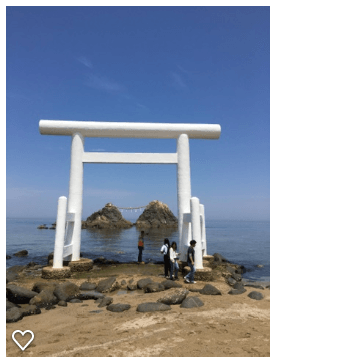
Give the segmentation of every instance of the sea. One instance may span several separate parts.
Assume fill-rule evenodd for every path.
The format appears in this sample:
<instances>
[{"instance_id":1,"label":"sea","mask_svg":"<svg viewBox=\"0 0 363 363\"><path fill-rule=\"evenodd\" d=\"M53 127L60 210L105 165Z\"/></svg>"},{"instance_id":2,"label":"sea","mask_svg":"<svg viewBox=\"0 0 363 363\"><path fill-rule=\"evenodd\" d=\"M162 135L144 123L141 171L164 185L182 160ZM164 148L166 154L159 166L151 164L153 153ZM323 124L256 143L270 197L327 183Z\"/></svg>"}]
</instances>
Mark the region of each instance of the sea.
<instances>
[{"instance_id":1,"label":"sea","mask_svg":"<svg viewBox=\"0 0 363 363\"><path fill-rule=\"evenodd\" d=\"M219 253L232 263L242 265L246 268L246 272L243 276L246 280L265 282L270 282L270 221L211 220L206 220L207 255ZM47 256L54 250L55 230L49 229L37 229L38 225L45 224L50 228L55 219L25 218L6 218L6 254L12 257L6 260L7 268L16 265L24 265L32 261L43 265L47 265ZM95 230L83 229L81 233L81 252L83 257L93 259L103 256L107 259L112 259L122 262L128 262L137 261L138 252L137 243L139 232L135 226L129 229L117 230ZM161 230L157 229L147 231L144 239L145 245L143 256L144 262L162 262L160 251L164 238L168 238L170 242L174 241L178 242L178 231L174 229L170 230ZM24 249L28 250L28 256L24 257L12 256L17 252Z\"/></svg>"}]
</instances>

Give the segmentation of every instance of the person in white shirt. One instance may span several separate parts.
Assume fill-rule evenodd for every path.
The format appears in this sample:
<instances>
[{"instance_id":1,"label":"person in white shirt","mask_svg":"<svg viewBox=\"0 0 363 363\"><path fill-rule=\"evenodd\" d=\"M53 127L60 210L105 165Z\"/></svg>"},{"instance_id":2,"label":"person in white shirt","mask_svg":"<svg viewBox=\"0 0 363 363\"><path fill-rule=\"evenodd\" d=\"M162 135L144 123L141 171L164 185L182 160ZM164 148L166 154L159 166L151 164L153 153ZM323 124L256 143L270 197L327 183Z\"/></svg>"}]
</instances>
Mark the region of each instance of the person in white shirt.
<instances>
[{"instance_id":1,"label":"person in white shirt","mask_svg":"<svg viewBox=\"0 0 363 363\"><path fill-rule=\"evenodd\" d=\"M165 278L168 278L170 267L170 261L169 254L170 244L168 238L164 239L164 244L161 249L160 251L164 256L164 274Z\"/></svg>"},{"instance_id":2,"label":"person in white shirt","mask_svg":"<svg viewBox=\"0 0 363 363\"><path fill-rule=\"evenodd\" d=\"M171 280L179 280L178 277L178 273L179 267L176 259L179 254L179 253L176 252L177 248L177 245L175 241L173 241L170 248L169 252L170 256L170 278ZM174 279L173 278L173 271L174 273Z\"/></svg>"}]
</instances>

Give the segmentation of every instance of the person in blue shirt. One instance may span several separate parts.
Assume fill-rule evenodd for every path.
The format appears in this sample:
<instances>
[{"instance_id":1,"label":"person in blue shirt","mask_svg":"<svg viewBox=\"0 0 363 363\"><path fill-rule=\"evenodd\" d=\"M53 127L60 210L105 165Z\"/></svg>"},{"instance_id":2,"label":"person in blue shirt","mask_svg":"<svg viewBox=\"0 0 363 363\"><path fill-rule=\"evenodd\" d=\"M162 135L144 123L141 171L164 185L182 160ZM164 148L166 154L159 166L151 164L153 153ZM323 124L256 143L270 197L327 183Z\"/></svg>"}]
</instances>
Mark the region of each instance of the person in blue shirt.
<instances>
[{"instance_id":1,"label":"person in blue shirt","mask_svg":"<svg viewBox=\"0 0 363 363\"><path fill-rule=\"evenodd\" d=\"M190 272L184 277L186 283L196 283L194 280L194 275L196 270L195 267L195 253L194 248L197 242L195 240L191 240L190 243L190 247L188 248L187 255L187 263L190 268Z\"/></svg>"}]
</instances>

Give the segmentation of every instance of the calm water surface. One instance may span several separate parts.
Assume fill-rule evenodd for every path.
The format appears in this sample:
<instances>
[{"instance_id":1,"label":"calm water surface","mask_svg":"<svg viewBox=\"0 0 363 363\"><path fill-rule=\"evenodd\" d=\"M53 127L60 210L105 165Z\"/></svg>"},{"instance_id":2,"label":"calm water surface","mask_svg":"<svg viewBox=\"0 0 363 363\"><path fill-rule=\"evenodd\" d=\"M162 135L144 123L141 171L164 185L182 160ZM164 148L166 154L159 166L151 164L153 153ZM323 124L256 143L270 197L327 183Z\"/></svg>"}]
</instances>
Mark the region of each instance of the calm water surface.
<instances>
[{"instance_id":1,"label":"calm water surface","mask_svg":"<svg viewBox=\"0 0 363 363\"><path fill-rule=\"evenodd\" d=\"M270 281L270 221L244 221L206 220L207 253L211 255L217 252L221 254L233 263L244 265L248 269L244 277L252 280ZM56 219L23 219L7 218L7 254L13 257L5 262L7 267L26 264L31 261L46 265L48 254L52 252L54 248L55 230L40 230L36 228L41 224L46 224L49 228ZM136 261L138 253L137 244L138 230L133 227L129 229L116 231L90 230L82 230L81 249L84 257L93 259L101 256L123 262ZM162 257L159 251L165 238L178 243L178 230L158 231L149 230L146 236L143 257L144 261L162 261ZM26 257L16 257L11 255L25 248L30 254ZM257 268L257 265L264 265L264 268Z\"/></svg>"}]
</instances>

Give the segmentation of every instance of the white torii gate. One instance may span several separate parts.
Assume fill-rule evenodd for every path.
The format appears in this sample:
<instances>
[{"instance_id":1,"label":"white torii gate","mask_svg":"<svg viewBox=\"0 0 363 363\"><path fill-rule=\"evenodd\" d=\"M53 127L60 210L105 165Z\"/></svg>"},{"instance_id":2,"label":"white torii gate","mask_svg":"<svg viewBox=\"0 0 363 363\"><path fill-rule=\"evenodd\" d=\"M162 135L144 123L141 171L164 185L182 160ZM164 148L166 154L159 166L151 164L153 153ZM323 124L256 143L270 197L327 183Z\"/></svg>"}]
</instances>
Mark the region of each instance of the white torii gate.
<instances>
[{"instance_id":1,"label":"white torii gate","mask_svg":"<svg viewBox=\"0 0 363 363\"><path fill-rule=\"evenodd\" d=\"M67 208L67 197L60 197L58 203L57 221L53 264L53 268L63 268L63 258L70 256L72 261L80 261L81 227L83 191L83 163L125 163L148 164L177 164L178 221L179 243L181 254L181 261L186 262L186 255L190 240L194 238L197 242L195 250L195 269L203 269L203 257L206 253L206 239L204 206L199 203L199 199L191 196L189 139L218 139L222 128L217 124L182 124L160 123L109 122L77 121L40 120L39 125L39 130L42 135L64 135L72 137L71 148L71 158L68 209ZM177 139L177 148L176 153L132 153L84 152L84 137L121 138L140 138Z\"/></svg>"}]
</instances>

